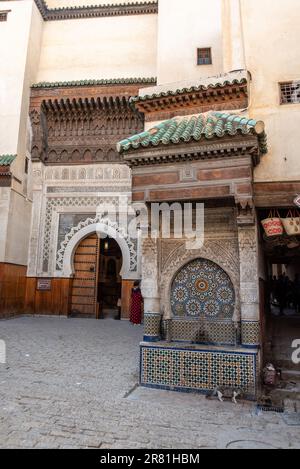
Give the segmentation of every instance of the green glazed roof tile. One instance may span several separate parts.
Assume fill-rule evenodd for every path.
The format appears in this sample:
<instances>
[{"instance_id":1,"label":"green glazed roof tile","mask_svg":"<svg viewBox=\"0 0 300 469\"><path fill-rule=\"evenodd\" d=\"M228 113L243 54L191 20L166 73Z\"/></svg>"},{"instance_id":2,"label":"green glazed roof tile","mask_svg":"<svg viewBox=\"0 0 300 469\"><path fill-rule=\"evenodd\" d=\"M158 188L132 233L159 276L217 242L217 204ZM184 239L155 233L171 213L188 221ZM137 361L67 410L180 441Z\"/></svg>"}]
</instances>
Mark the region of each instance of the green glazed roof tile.
<instances>
[{"instance_id":1,"label":"green glazed roof tile","mask_svg":"<svg viewBox=\"0 0 300 469\"><path fill-rule=\"evenodd\" d=\"M17 155L0 155L0 166L10 166L11 163L15 160L16 156Z\"/></svg>"},{"instance_id":2,"label":"green glazed roof tile","mask_svg":"<svg viewBox=\"0 0 300 469\"><path fill-rule=\"evenodd\" d=\"M143 84L156 83L156 77L144 78L138 77L140 78L119 78L111 79L89 80L63 81L53 82L40 82L32 85L31 88L49 88L60 87L81 86L85 86L108 85L133 84Z\"/></svg>"},{"instance_id":3,"label":"green glazed roof tile","mask_svg":"<svg viewBox=\"0 0 300 469\"><path fill-rule=\"evenodd\" d=\"M178 144L182 142L188 143L192 141L209 140L215 138L221 138L227 135L234 136L238 134L247 135L252 134L258 136L260 151L262 154L267 153L267 140L265 132L265 127L263 122L235 115L219 112L209 112L211 113L181 118L174 118L163 122L146 131L123 140L117 144L117 148L120 153L140 148L144 148L152 146Z\"/></svg>"}]
</instances>

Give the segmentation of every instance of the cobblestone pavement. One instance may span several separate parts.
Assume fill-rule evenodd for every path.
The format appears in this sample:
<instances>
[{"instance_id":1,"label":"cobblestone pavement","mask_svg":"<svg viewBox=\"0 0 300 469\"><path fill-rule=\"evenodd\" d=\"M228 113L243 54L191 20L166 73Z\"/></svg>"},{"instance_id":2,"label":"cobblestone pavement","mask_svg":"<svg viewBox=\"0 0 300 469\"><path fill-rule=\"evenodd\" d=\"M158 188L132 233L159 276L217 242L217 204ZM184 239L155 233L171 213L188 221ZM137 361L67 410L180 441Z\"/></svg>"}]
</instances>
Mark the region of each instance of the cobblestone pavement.
<instances>
[{"instance_id":1,"label":"cobblestone pavement","mask_svg":"<svg viewBox=\"0 0 300 469\"><path fill-rule=\"evenodd\" d=\"M300 423L299 414L256 413L253 403L240 403L237 407L229 402L222 404L196 394L184 394L138 388L138 346L142 336L142 328L114 320L98 321L91 320L25 317L11 320L0 321L0 338L7 342L7 365L0 364L0 448L151 448L155 449L214 448L300 448Z\"/></svg>"}]
</instances>

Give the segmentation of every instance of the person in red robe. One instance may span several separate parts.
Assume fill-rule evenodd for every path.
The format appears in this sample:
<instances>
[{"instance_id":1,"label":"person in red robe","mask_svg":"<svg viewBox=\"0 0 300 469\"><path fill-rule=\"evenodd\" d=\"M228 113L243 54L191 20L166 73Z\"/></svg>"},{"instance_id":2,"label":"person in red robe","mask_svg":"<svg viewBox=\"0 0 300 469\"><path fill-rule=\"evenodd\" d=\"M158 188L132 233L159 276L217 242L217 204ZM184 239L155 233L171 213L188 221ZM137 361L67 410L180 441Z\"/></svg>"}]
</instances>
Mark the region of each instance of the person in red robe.
<instances>
[{"instance_id":1,"label":"person in red robe","mask_svg":"<svg viewBox=\"0 0 300 469\"><path fill-rule=\"evenodd\" d=\"M140 283L141 282L137 281L134 284L134 288L132 289L131 296L130 318L130 322L134 325L140 325L142 321L142 313L143 299L140 287Z\"/></svg>"}]
</instances>

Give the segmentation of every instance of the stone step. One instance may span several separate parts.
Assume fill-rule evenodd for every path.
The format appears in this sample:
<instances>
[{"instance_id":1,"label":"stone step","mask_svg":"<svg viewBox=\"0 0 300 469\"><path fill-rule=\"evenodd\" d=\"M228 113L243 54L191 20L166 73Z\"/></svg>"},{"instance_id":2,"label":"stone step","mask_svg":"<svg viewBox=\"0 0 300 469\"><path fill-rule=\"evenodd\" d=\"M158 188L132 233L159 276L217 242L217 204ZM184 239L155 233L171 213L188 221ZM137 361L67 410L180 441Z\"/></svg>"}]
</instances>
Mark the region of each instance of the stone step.
<instances>
[{"instance_id":1,"label":"stone step","mask_svg":"<svg viewBox=\"0 0 300 469\"><path fill-rule=\"evenodd\" d=\"M284 406L285 412L291 413L296 412L300 412L300 401L293 399L286 398L285 400L284 398Z\"/></svg>"},{"instance_id":2,"label":"stone step","mask_svg":"<svg viewBox=\"0 0 300 469\"><path fill-rule=\"evenodd\" d=\"M300 372L298 366L298 370L288 368L282 369L282 378L278 386L272 393L272 397L278 399L283 400L286 408L287 406L292 409L296 409L295 411L300 408Z\"/></svg>"},{"instance_id":3,"label":"stone step","mask_svg":"<svg viewBox=\"0 0 300 469\"><path fill-rule=\"evenodd\" d=\"M285 395L287 397L293 397L293 396L297 399L299 399L300 397L300 388L299 384L297 385L293 385L295 384L282 388L277 388L275 392L281 395Z\"/></svg>"},{"instance_id":4,"label":"stone step","mask_svg":"<svg viewBox=\"0 0 300 469\"><path fill-rule=\"evenodd\" d=\"M293 363L290 358L288 359L286 359L282 357L277 357L275 358L273 354L273 358L268 358L268 361L274 364L274 366L278 369L285 370L289 370L293 372L295 372L299 371L299 363L298 365Z\"/></svg>"},{"instance_id":5,"label":"stone step","mask_svg":"<svg viewBox=\"0 0 300 469\"><path fill-rule=\"evenodd\" d=\"M300 371L293 369L282 369L282 379L285 381L291 381L300 382ZM299 369L299 366L298 367Z\"/></svg>"}]
</instances>

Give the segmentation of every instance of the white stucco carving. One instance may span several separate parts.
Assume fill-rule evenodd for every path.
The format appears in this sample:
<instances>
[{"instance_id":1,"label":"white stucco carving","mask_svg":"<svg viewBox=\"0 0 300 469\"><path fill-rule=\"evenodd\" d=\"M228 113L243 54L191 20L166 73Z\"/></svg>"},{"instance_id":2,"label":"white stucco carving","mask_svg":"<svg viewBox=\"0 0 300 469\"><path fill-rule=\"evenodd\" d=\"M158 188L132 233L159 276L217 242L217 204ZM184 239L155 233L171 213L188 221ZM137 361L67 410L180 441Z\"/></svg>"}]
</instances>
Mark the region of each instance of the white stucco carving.
<instances>
[{"instance_id":1,"label":"white stucco carving","mask_svg":"<svg viewBox=\"0 0 300 469\"><path fill-rule=\"evenodd\" d=\"M140 279L140 268L138 262L139 241L130 239L119 227L117 222L108 219L104 220L97 218L99 207L109 204L115 206L126 203L131 204L131 172L128 166L103 164L71 166L46 167L41 163L33 163L33 216L32 220L28 267L28 276L51 277L68 277L73 274L72 259L76 246L86 235L96 231L96 227L100 231L108 228L108 235L116 239L121 248L123 256L122 277L128 279ZM67 216L71 217L78 222L70 225L64 236L58 231L62 229L62 219Z\"/></svg>"},{"instance_id":2,"label":"white stucco carving","mask_svg":"<svg viewBox=\"0 0 300 469\"><path fill-rule=\"evenodd\" d=\"M259 286L258 263L258 248L257 229L256 225L251 227L240 227L238 230L239 250L240 264L240 283L241 305L241 312L242 320L259 320Z\"/></svg>"},{"instance_id":3,"label":"white stucco carving","mask_svg":"<svg viewBox=\"0 0 300 469\"><path fill-rule=\"evenodd\" d=\"M123 264L120 274L123 279L138 279L140 274L137 265L137 257L134 244L121 231L116 223L113 223L109 220L103 220L97 221L97 217L93 220L89 219L79 227L74 227L71 231L69 237L66 237L65 244L65 249L58 253L62 263L62 277L71 277L74 273L74 266L73 264L74 254L79 243L86 237L93 233L105 234L116 240L120 247L123 259Z\"/></svg>"}]
</instances>

